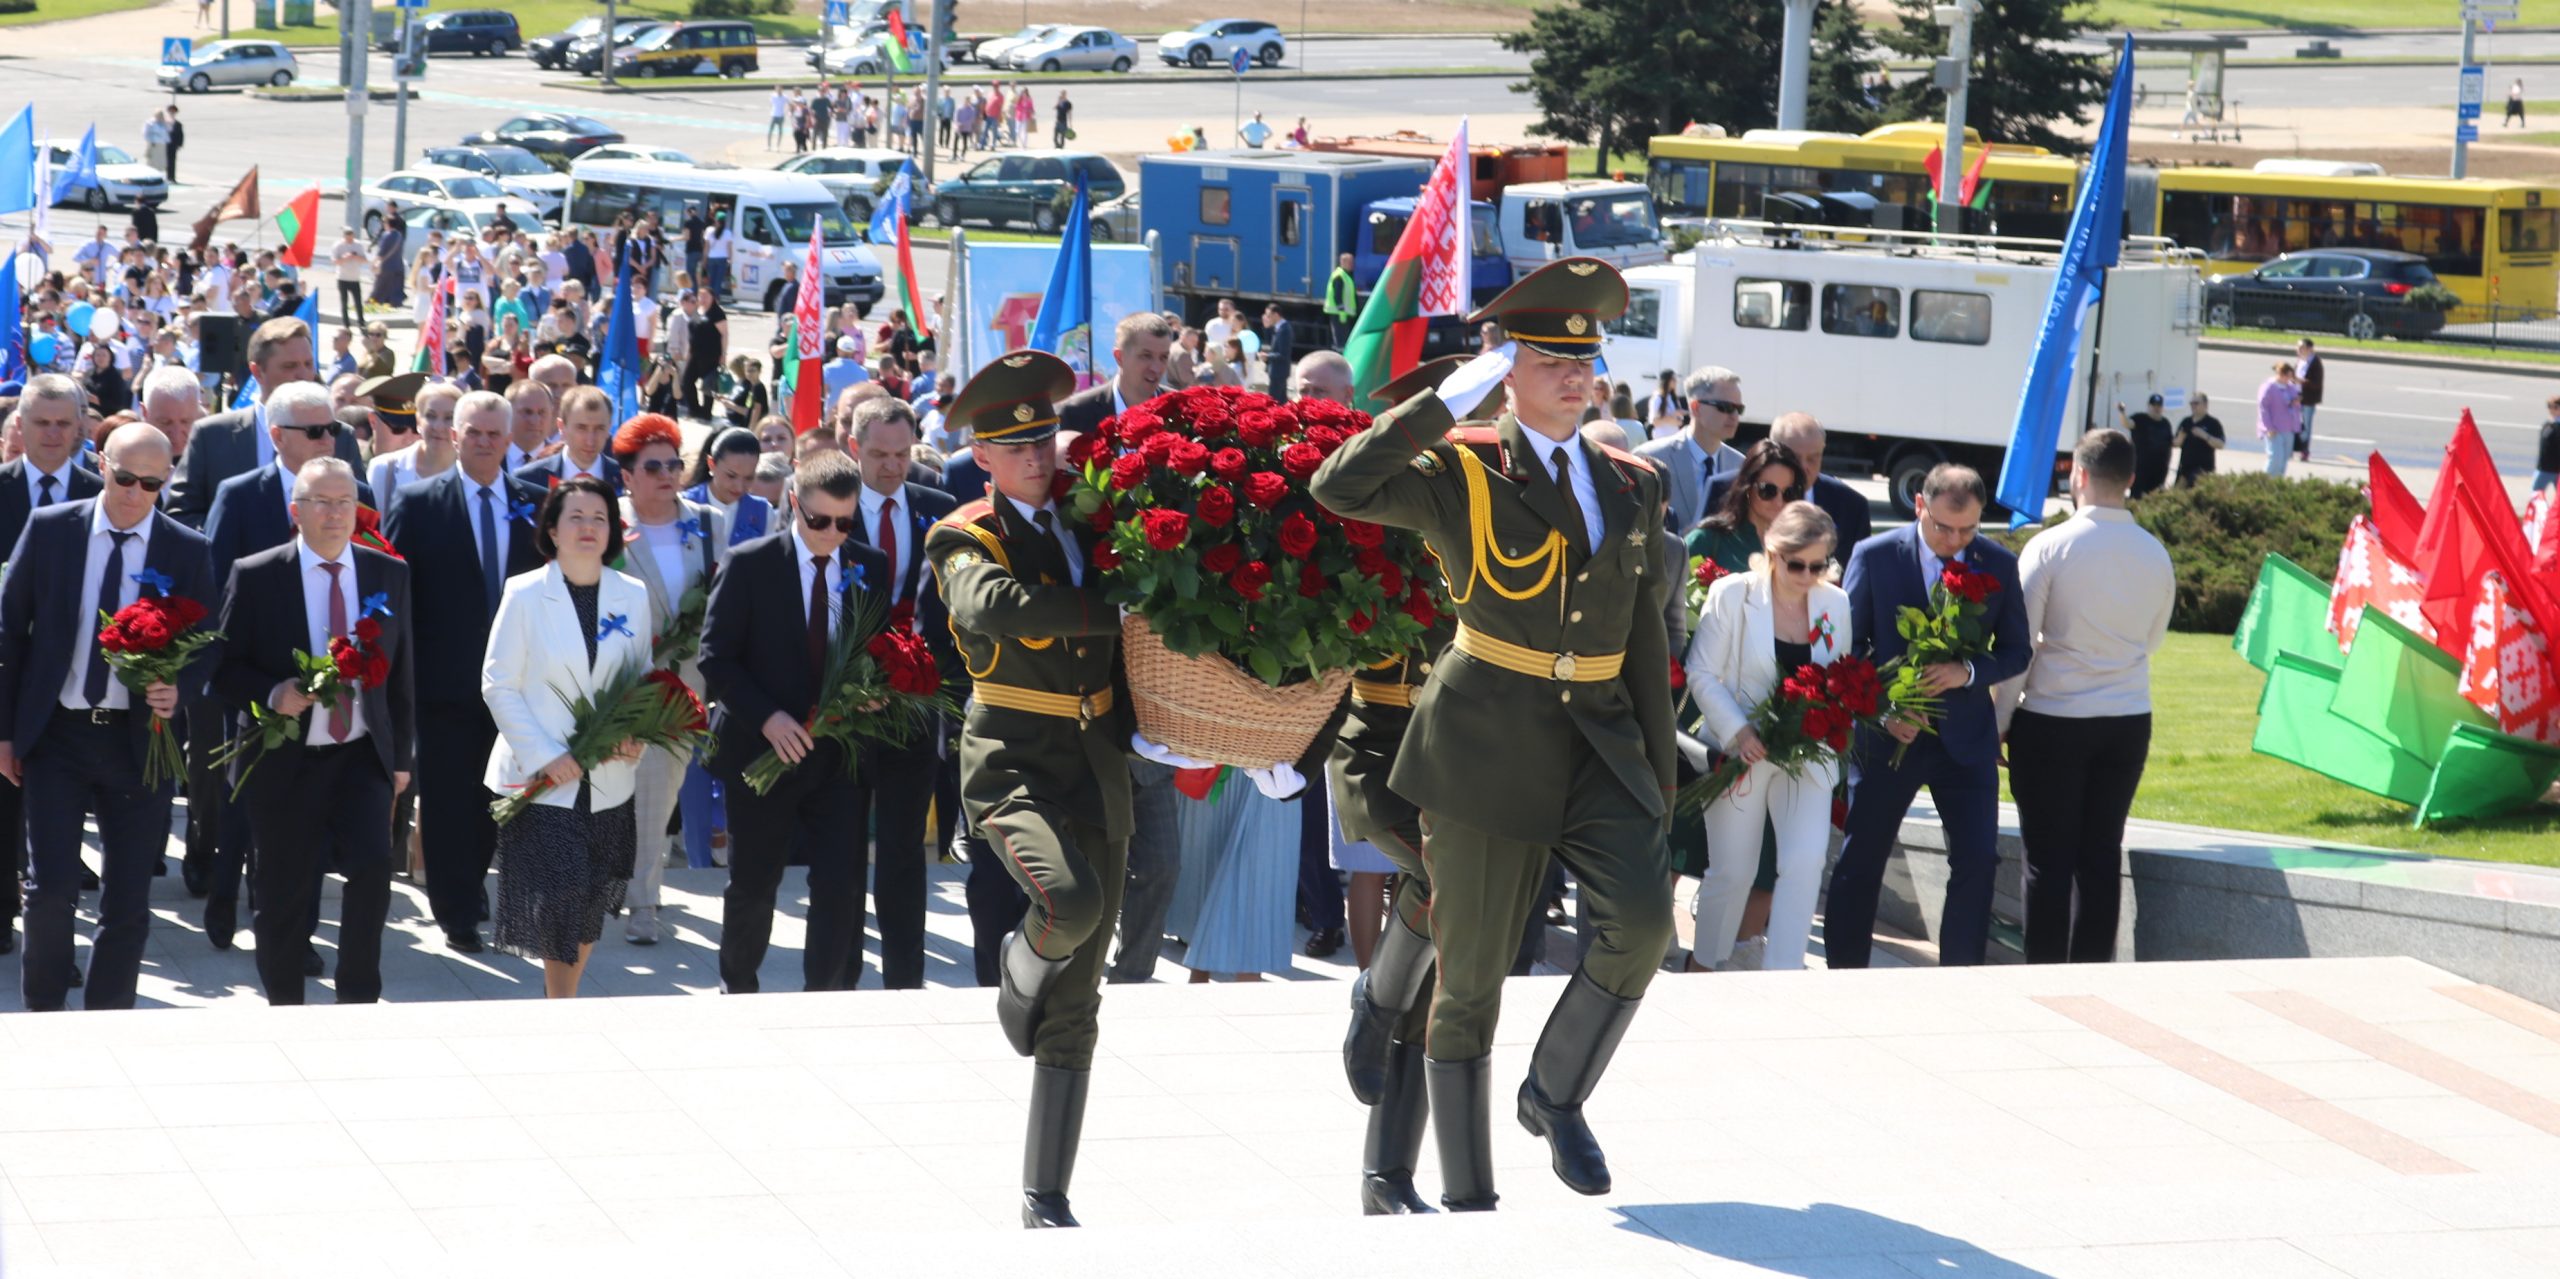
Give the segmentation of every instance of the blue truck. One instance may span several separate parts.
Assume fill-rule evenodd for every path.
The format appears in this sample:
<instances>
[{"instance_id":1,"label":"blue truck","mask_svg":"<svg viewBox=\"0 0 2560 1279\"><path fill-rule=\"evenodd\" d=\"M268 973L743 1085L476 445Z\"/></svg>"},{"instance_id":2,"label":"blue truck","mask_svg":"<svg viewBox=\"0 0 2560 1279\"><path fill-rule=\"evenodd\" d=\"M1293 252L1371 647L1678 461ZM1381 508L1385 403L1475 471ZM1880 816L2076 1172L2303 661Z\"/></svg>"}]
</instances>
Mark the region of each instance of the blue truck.
<instances>
[{"instance_id":1,"label":"blue truck","mask_svg":"<svg viewBox=\"0 0 2560 1279\"><path fill-rule=\"evenodd\" d=\"M1206 321L1220 299L1235 300L1250 315L1272 302L1305 332L1330 333L1322 308L1326 282L1341 254L1353 256L1355 282L1365 302L1432 169L1429 161L1334 152L1271 152L1231 150L1143 156L1140 161L1141 228L1156 236L1166 291L1193 322ZM1511 268L1495 236L1493 208L1476 201L1470 214L1473 301L1488 301L1511 283ZM1468 335L1461 317L1435 318L1425 345L1428 355L1463 349Z\"/></svg>"}]
</instances>

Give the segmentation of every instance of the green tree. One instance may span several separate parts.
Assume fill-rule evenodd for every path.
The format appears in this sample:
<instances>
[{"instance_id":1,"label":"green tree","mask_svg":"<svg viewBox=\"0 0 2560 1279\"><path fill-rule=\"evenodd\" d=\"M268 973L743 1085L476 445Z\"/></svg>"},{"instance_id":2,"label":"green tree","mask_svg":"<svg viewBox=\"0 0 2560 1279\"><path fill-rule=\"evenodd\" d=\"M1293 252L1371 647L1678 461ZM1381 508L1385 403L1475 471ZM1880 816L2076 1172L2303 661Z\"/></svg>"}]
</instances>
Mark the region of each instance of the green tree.
<instances>
[{"instance_id":1,"label":"green tree","mask_svg":"<svg viewBox=\"0 0 2560 1279\"><path fill-rule=\"evenodd\" d=\"M1842 0L1826 0L1818 11L1812 35L1805 128L1854 134L1867 132L1883 121L1883 112L1866 101L1866 78L1880 67L1877 48L1854 6Z\"/></svg>"},{"instance_id":2,"label":"green tree","mask_svg":"<svg viewBox=\"0 0 2560 1279\"><path fill-rule=\"evenodd\" d=\"M1606 173L1609 156L1620 149L1641 151L1652 136L1677 132L1691 122L1719 124L1735 132L1773 123L1783 12L1778 3L1738 5L1691 0L1583 0L1538 10L1528 28L1502 37L1505 49L1532 54L1528 89L1543 118L1530 132L1598 149L1597 173Z\"/></svg>"},{"instance_id":3,"label":"green tree","mask_svg":"<svg viewBox=\"0 0 2560 1279\"><path fill-rule=\"evenodd\" d=\"M2086 143L2057 129L2093 118L2106 93L2107 75L2098 57L2062 51L2060 43L2077 37L2084 28L2065 14L2071 0L1983 0L1972 22L1970 75L1965 123L1988 141L2036 145L2071 154L2085 149ZM1931 0L1895 0L1897 23L1879 34L1889 52L1905 58L1930 59L1946 55L1949 32L1931 21ZM1886 117L1893 120L1944 119L1945 97L1926 76L1900 84L1886 105Z\"/></svg>"}]
</instances>

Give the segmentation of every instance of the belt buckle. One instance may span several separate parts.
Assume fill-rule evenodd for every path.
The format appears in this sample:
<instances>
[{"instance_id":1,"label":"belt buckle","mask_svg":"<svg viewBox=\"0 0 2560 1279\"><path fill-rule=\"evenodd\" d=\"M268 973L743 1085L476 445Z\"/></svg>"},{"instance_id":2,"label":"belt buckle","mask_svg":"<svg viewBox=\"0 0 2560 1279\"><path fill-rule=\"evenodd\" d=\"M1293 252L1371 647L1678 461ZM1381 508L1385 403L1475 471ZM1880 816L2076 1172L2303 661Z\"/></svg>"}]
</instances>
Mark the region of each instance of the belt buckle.
<instances>
[{"instance_id":1,"label":"belt buckle","mask_svg":"<svg viewBox=\"0 0 2560 1279\"><path fill-rule=\"evenodd\" d=\"M1575 676L1577 668L1577 661L1574 654L1568 652L1559 654L1555 657L1552 669L1552 679L1559 681L1571 681Z\"/></svg>"},{"instance_id":2,"label":"belt buckle","mask_svg":"<svg viewBox=\"0 0 2560 1279\"><path fill-rule=\"evenodd\" d=\"M1096 704L1098 694L1088 694L1077 697L1077 718L1080 728L1089 726L1098 717L1099 711Z\"/></svg>"},{"instance_id":3,"label":"belt buckle","mask_svg":"<svg viewBox=\"0 0 2560 1279\"><path fill-rule=\"evenodd\" d=\"M115 722L113 718L116 712L112 708L93 707L88 710L88 722L94 726L108 726Z\"/></svg>"}]
</instances>

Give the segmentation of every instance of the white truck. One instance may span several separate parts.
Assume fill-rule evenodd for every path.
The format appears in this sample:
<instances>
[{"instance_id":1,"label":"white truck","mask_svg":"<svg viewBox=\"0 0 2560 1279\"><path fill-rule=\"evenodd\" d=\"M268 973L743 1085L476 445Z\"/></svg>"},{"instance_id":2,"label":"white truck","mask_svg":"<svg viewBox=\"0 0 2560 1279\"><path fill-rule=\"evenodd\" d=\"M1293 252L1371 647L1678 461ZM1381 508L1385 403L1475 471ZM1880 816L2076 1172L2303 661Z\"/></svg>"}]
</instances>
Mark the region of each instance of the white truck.
<instances>
[{"instance_id":1,"label":"white truck","mask_svg":"<svg viewBox=\"0 0 2560 1279\"><path fill-rule=\"evenodd\" d=\"M1651 191L1641 184L1596 178L1513 184L1502 189L1497 199L1498 234L1516 279L1559 257L1595 256L1623 269L1664 262L1668 256Z\"/></svg>"},{"instance_id":2,"label":"white truck","mask_svg":"<svg viewBox=\"0 0 2560 1279\"><path fill-rule=\"evenodd\" d=\"M1603 355L1613 376L1634 386L1710 364L1730 368L1742 379L1746 436L1756 438L1783 411L1811 412L1827 429L1825 472L1839 476L1884 475L1891 507L1906 510L1930 467L1943 460L1965 463L1997 479L2062 249L2058 242L1717 220L1699 245L1672 262L1629 269L1630 307L1604 338ZM2055 466L2063 474L2070 444L2086 429L2113 424L2118 402L2136 411L2156 392L2176 418L2196 380L2202 284L2195 255L2154 238L2133 238L2108 276L2101 303L2086 322Z\"/></svg>"}]
</instances>

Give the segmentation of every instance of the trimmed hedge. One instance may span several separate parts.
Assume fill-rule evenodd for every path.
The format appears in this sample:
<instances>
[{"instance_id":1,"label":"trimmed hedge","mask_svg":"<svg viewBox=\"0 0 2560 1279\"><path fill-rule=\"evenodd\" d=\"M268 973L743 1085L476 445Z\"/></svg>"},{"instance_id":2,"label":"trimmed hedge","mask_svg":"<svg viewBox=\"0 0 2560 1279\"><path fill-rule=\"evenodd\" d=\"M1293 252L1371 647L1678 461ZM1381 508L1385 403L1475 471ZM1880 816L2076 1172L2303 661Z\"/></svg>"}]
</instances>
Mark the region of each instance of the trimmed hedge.
<instances>
[{"instance_id":1,"label":"trimmed hedge","mask_svg":"<svg viewBox=\"0 0 2560 1279\"><path fill-rule=\"evenodd\" d=\"M31 13L37 10L36 0L0 0L0 14L16 14Z\"/></svg>"},{"instance_id":2,"label":"trimmed hedge","mask_svg":"<svg viewBox=\"0 0 2560 1279\"><path fill-rule=\"evenodd\" d=\"M2139 523L2163 542L2176 568L2177 593L2172 629L2226 634L2235 630L2266 554L2281 554L2326 581L2332 574L2349 524L2368 509L2361 485L2310 478L2285 479L2254 472L2227 472L2206 476L2195 487L2164 490L2146 497L2133 507ZM2013 549L2020 548L2034 529L2002 537Z\"/></svg>"}]
</instances>

